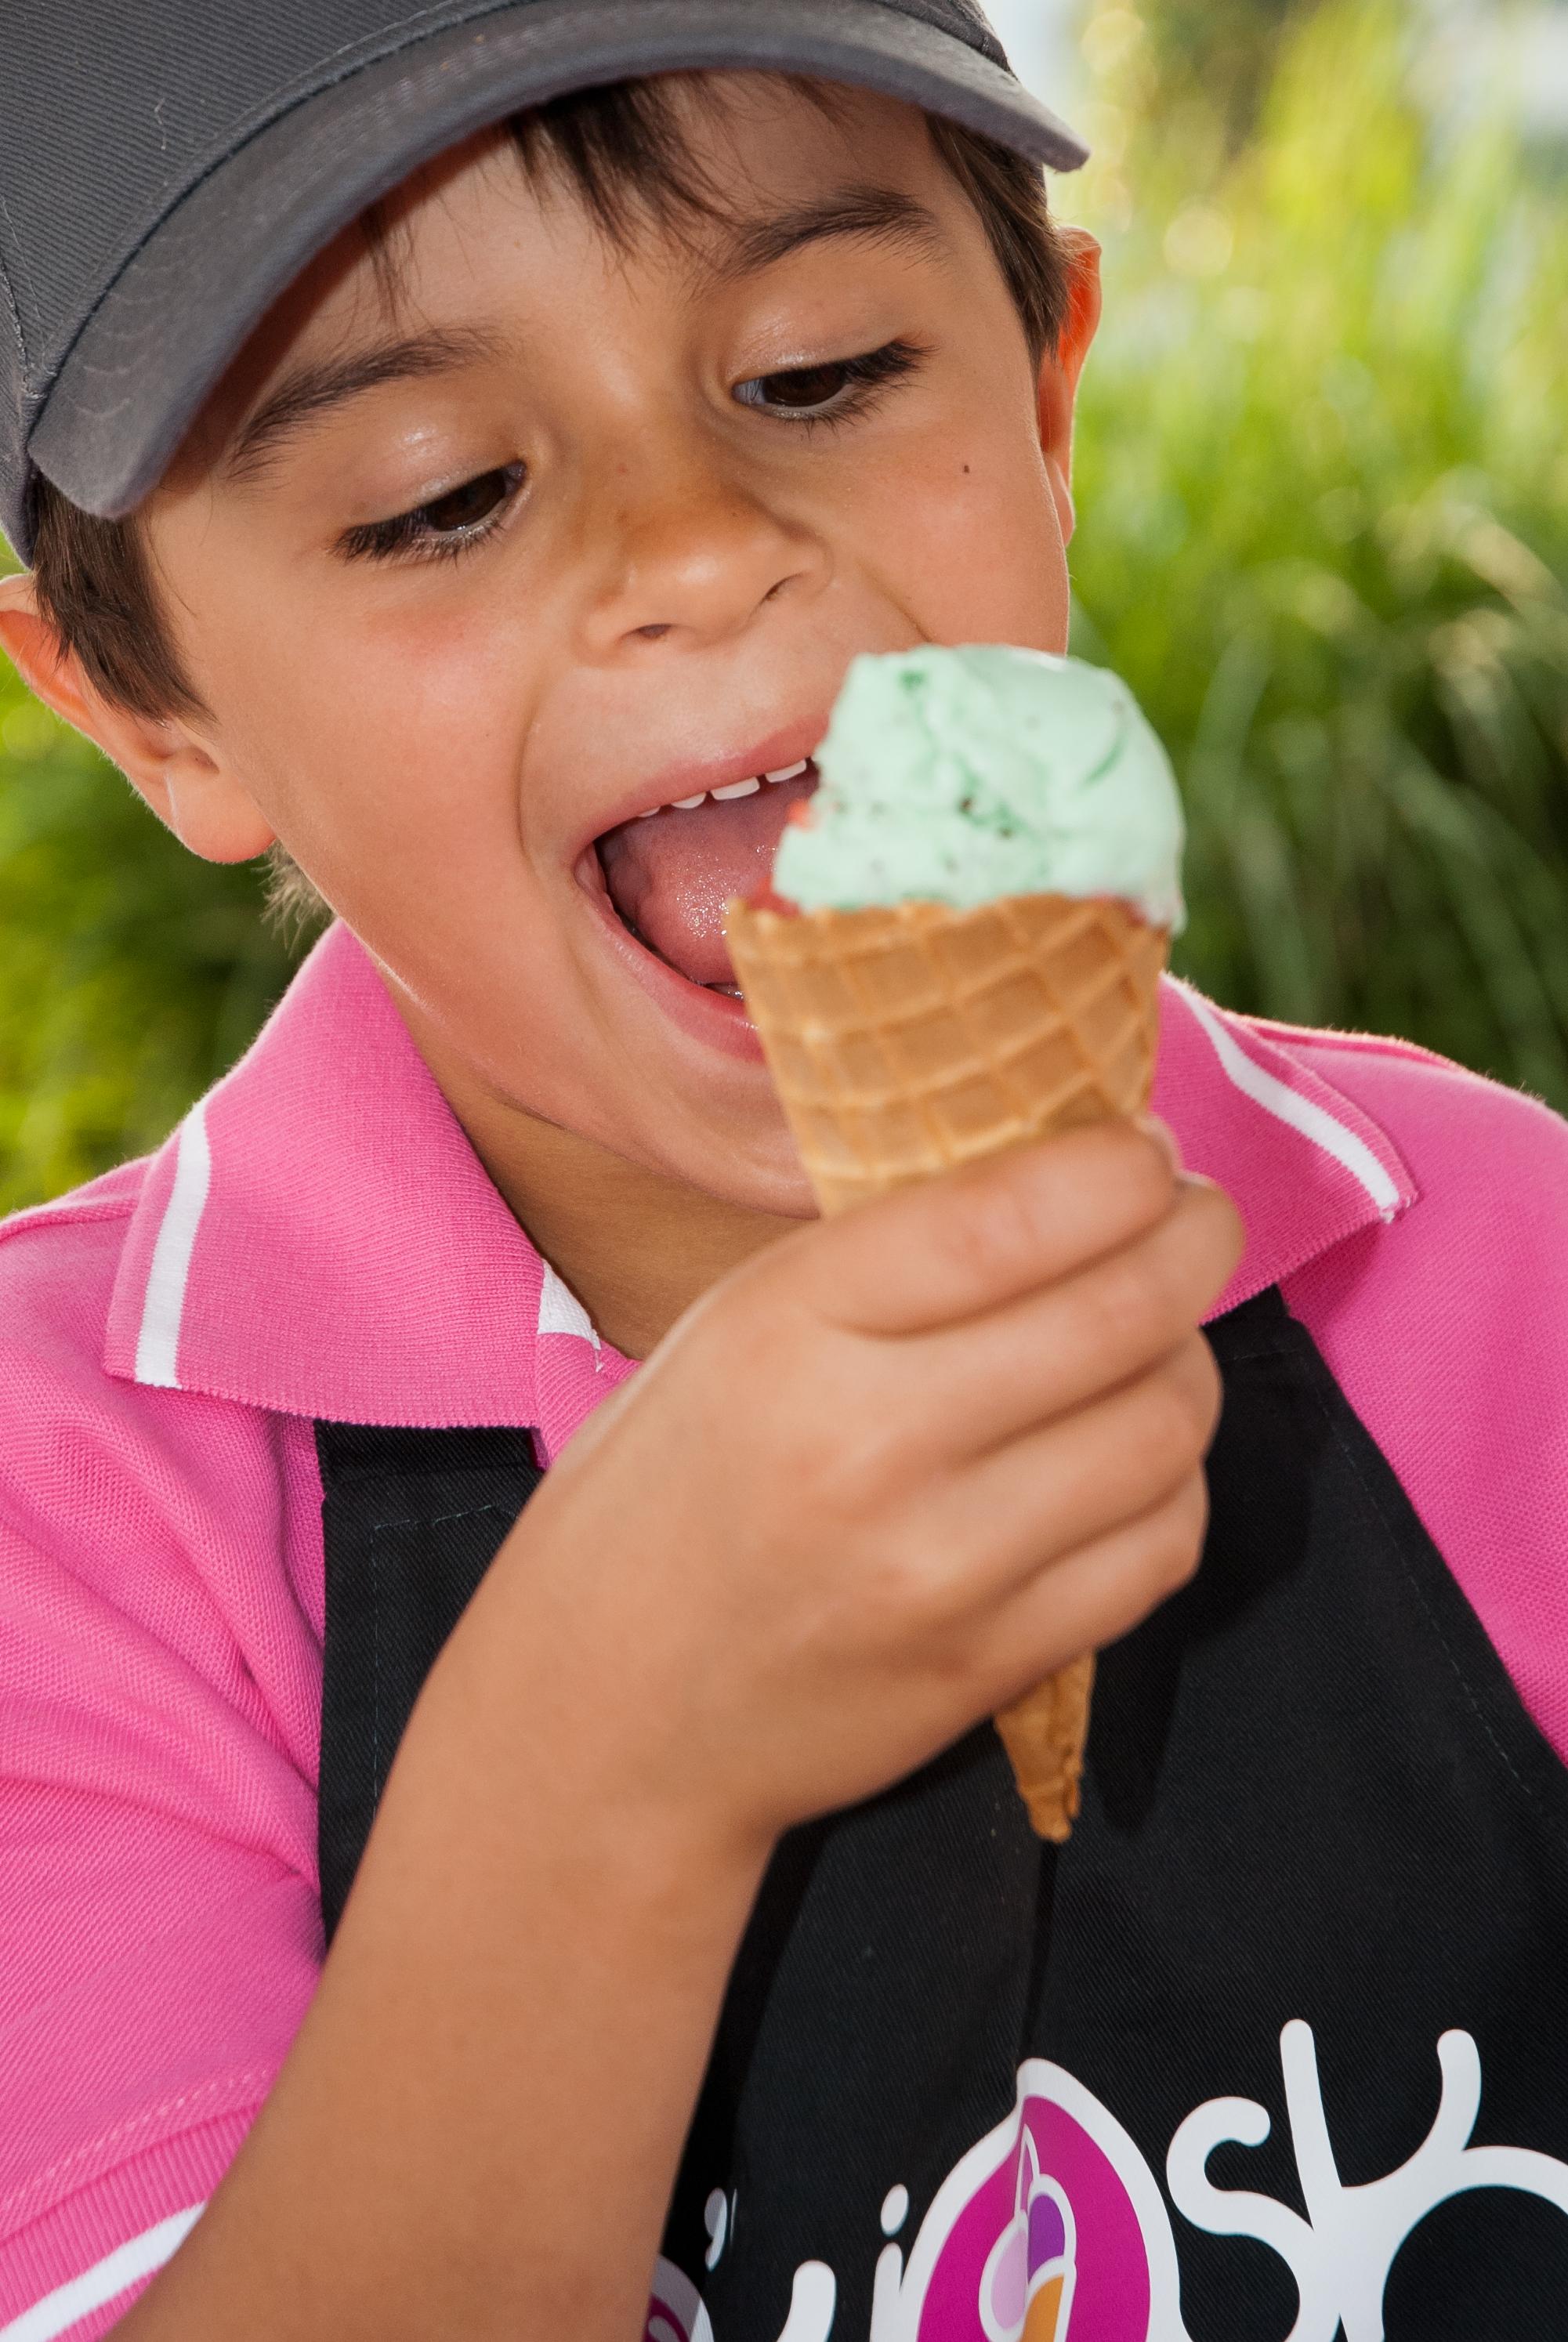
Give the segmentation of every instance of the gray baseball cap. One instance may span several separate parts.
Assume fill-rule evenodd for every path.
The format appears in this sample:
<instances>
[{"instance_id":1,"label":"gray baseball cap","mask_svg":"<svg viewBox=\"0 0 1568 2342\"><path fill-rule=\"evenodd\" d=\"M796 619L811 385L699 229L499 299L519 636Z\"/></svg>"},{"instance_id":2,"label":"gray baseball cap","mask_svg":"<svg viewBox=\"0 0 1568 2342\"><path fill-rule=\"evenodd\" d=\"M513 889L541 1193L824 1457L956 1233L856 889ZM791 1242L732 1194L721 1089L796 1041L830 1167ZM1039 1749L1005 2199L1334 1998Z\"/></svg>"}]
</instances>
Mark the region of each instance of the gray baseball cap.
<instances>
[{"instance_id":1,"label":"gray baseball cap","mask_svg":"<svg viewBox=\"0 0 1568 2342\"><path fill-rule=\"evenodd\" d=\"M1072 170L1087 157L1076 137L1018 83L976 0L33 0L5 13L0 45L0 525L22 558L30 558L32 483L40 472L77 505L106 518L125 515L154 487L207 393L273 300L339 229L424 161L489 122L578 88L677 69L759 68L806 73L888 94L987 135L1039 163Z\"/></svg>"}]
</instances>

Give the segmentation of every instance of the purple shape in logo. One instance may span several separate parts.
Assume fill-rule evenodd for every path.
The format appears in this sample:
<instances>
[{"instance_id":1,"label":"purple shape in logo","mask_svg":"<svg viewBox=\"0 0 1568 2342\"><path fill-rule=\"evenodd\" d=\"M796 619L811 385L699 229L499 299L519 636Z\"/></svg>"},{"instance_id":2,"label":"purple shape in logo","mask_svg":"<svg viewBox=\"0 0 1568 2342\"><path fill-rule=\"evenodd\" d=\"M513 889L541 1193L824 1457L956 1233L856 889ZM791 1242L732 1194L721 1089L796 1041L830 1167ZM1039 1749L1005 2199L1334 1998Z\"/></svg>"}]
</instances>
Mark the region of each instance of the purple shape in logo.
<instances>
[{"instance_id":1,"label":"purple shape in logo","mask_svg":"<svg viewBox=\"0 0 1568 2342\"><path fill-rule=\"evenodd\" d=\"M1047 2262L1064 2259L1067 2249L1066 2224L1063 2210L1054 2196L1041 2191L1034 2196L1028 2207L1028 2267L1032 2274Z\"/></svg>"}]
</instances>

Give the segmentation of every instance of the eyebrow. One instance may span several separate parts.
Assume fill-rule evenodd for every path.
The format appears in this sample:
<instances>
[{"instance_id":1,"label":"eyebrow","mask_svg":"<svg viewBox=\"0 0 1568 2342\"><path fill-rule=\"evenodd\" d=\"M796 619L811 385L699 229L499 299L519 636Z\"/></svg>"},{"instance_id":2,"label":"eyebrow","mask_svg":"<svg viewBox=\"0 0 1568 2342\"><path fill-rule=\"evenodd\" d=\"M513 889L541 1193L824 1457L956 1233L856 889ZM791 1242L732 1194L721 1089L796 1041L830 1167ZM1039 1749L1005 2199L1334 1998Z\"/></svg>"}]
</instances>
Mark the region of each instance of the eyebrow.
<instances>
[{"instance_id":1,"label":"eyebrow","mask_svg":"<svg viewBox=\"0 0 1568 2342\"><path fill-rule=\"evenodd\" d=\"M224 455L224 470L233 480L253 480L277 458L285 442L298 431L367 392L396 383L425 379L494 359L500 350L500 336L476 328L431 330L329 359L302 365L287 375L239 425Z\"/></svg>"},{"instance_id":2,"label":"eyebrow","mask_svg":"<svg viewBox=\"0 0 1568 2342\"><path fill-rule=\"evenodd\" d=\"M238 426L225 453L223 469L233 481L254 481L277 459L288 439L309 425L370 391L401 382L426 379L494 359L500 351L500 336L476 328L434 329L328 360L305 364L287 375ZM754 274L814 244L835 238L858 238L933 257L944 248L935 215L914 197L875 185L851 185L822 198L780 212L726 224L716 259L718 273L728 277Z\"/></svg>"},{"instance_id":3,"label":"eyebrow","mask_svg":"<svg viewBox=\"0 0 1568 2342\"><path fill-rule=\"evenodd\" d=\"M914 197L874 185L854 185L839 189L830 195L779 213L737 221L725 230L719 255L720 272L727 276L753 274L783 260L805 246L829 239L854 237L906 249L926 258L940 255L945 248L936 215Z\"/></svg>"}]
</instances>

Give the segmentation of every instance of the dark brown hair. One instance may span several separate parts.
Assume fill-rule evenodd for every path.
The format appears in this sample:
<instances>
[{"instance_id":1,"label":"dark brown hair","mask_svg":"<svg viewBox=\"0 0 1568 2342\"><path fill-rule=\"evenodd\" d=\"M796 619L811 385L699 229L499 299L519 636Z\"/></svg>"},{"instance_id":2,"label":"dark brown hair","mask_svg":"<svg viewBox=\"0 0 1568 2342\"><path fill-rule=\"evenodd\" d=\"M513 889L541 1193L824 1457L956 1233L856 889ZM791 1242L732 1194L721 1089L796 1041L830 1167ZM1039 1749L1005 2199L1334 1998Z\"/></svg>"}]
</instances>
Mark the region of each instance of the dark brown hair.
<instances>
[{"instance_id":1,"label":"dark brown hair","mask_svg":"<svg viewBox=\"0 0 1568 2342\"><path fill-rule=\"evenodd\" d=\"M136 516L107 521L79 509L42 477L35 482L35 579L40 607L105 698L147 716L198 716L205 712L180 665L165 623ZM704 178L689 149L671 84L699 85L701 75L671 75L575 93L515 116L505 127L531 178L559 171L613 240L627 244L643 223L680 234L724 215L724 192ZM941 118L928 116L928 127L941 160L975 208L1022 322L1035 362L1058 344L1068 308L1071 269L1049 211L1043 173L1006 147ZM286 850L275 846L270 853L269 904L283 918L313 918L327 908ZM395 265L382 214L374 208L362 224L388 290L395 287ZM837 94L824 83L801 80L796 85L813 103L832 113Z\"/></svg>"}]
</instances>

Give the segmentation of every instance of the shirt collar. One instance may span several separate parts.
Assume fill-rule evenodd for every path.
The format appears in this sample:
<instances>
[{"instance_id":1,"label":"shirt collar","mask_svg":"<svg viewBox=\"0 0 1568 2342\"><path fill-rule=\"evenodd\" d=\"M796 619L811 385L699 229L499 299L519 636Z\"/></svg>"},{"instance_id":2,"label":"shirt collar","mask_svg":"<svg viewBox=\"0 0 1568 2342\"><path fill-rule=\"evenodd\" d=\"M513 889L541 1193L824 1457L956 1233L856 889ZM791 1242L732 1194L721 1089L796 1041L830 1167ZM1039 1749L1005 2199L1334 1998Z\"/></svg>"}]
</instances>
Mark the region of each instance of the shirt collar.
<instances>
[{"instance_id":1,"label":"shirt collar","mask_svg":"<svg viewBox=\"0 0 1568 2342\"><path fill-rule=\"evenodd\" d=\"M1323 1038L1223 1012L1185 983L1167 978L1163 989L1160 1049L1153 1106L1174 1132L1185 1167L1216 1180L1235 1201L1244 1224L1246 1246L1239 1267L1211 1314L1219 1315L1283 1279L1351 1235L1395 1218L1418 1198L1414 1181L1389 1135L1310 1063Z\"/></svg>"},{"instance_id":2,"label":"shirt collar","mask_svg":"<svg viewBox=\"0 0 1568 2342\"><path fill-rule=\"evenodd\" d=\"M336 925L321 939L252 1049L195 1109L151 1162L123 1249L109 1318L105 1364L112 1374L315 1418L393 1426L528 1425L552 1456L629 1364L597 1338L582 1306L530 1242L493 1185L410 1037L368 956L347 929Z\"/></svg>"},{"instance_id":3,"label":"shirt collar","mask_svg":"<svg viewBox=\"0 0 1568 2342\"><path fill-rule=\"evenodd\" d=\"M529 1425L550 1457L628 1369L512 1217L413 1044L367 955L345 927L334 926L316 946L257 1042L150 1161L122 1252L109 1320L105 1365L115 1376L321 1419L424 1426ZM1362 1228L1393 1216L1415 1198L1412 1179L1388 1136L1287 1044L1174 981L1165 986L1155 1108L1174 1128L1186 1165L1218 1180L1237 1201L1248 1231L1246 1255L1217 1307L1230 1308Z\"/></svg>"}]
</instances>

